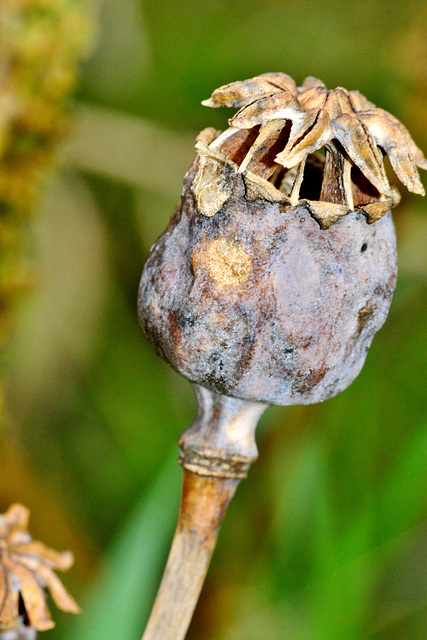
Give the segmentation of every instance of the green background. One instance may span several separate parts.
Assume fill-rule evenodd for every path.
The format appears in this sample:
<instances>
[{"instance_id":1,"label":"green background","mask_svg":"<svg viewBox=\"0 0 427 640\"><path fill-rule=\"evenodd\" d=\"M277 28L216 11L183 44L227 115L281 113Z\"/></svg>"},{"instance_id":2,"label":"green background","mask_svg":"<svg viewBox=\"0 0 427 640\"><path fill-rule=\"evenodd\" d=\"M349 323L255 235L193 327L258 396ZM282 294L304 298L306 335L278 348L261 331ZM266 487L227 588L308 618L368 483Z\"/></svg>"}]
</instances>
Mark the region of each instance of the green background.
<instances>
[{"instance_id":1,"label":"green background","mask_svg":"<svg viewBox=\"0 0 427 640\"><path fill-rule=\"evenodd\" d=\"M228 110L209 110L199 105L217 86L268 71L285 71L299 83L308 75L318 76L329 86L356 89L406 123L418 145L427 152L427 8L421 1L372 0L365 2L311 1L195 0L107 0L91 5L97 25L97 48L82 67L70 136L59 151L57 166L37 206L31 232L34 288L19 304L15 335L3 359L7 390L8 425L1 433L0 508L20 500L32 510L31 533L57 549L73 548L77 563L64 580L83 608L81 619L53 612L58 625L45 638L73 640L137 640L141 635L163 568L178 509L181 472L176 462L178 437L194 417L195 403L191 387L155 355L137 325L136 308L138 281L148 249L165 226L180 193L182 178L194 155L194 138L204 126L227 127ZM387 323L375 339L362 373L347 391L322 405L268 409L258 429L259 458L230 506L188 640L425 640L427 636L426 450L427 443L426 364L427 221L425 201L402 190L403 199L394 216L398 234L399 282Z\"/></svg>"}]
</instances>

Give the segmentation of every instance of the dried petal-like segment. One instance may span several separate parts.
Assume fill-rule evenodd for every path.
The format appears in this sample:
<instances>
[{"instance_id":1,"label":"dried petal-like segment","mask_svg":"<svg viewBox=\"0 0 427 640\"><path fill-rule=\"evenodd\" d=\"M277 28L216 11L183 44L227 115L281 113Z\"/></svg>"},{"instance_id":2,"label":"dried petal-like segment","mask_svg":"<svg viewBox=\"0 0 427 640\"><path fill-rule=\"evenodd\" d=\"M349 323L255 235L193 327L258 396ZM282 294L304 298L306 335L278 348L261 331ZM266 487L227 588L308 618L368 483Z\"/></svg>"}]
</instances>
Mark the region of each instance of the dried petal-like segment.
<instances>
[{"instance_id":1,"label":"dried petal-like segment","mask_svg":"<svg viewBox=\"0 0 427 640\"><path fill-rule=\"evenodd\" d=\"M299 165L298 165L294 181L291 190L289 194L289 199L291 204L296 207L299 202L300 191L304 175L304 171L306 162L306 157Z\"/></svg>"},{"instance_id":2,"label":"dried petal-like segment","mask_svg":"<svg viewBox=\"0 0 427 640\"><path fill-rule=\"evenodd\" d=\"M211 149L200 141L196 144L196 148L200 157L199 168L193 184L193 192L199 207L200 212L205 216L210 217L216 214L222 207L226 201L232 194L236 172L238 168L236 164L228 160L221 150Z\"/></svg>"},{"instance_id":3,"label":"dried petal-like segment","mask_svg":"<svg viewBox=\"0 0 427 640\"><path fill-rule=\"evenodd\" d=\"M324 108L328 113L332 123L336 118L340 117L344 113L348 113L352 111L351 107L350 102L345 100L345 97L342 90L339 88L335 90L327 92L327 97L324 104Z\"/></svg>"},{"instance_id":4,"label":"dried petal-like segment","mask_svg":"<svg viewBox=\"0 0 427 640\"><path fill-rule=\"evenodd\" d=\"M232 183L229 178L229 168L225 164L213 159L203 158L200 161L199 171L194 181L193 190L200 212L207 217L211 217L217 213L231 195L232 191Z\"/></svg>"},{"instance_id":5,"label":"dried petal-like segment","mask_svg":"<svg viewBox=\"0 0 427 640\"><path fill-rule=\"evenodd\" d=\"M309 200L311 201L307 201L307 206L311 214L318 222L322 229L326 229L330 227L341 218L351 212L347 206L334 203L317 201Z\"/></svg>"},{"instance_id":6,"label":"dried petal-like segment","mask_svg":"<svg viewBox=\"0 0 427 640\"><path fill-rule=\"evenodd\" d=\"M198 135L196 139L197 142L201 142L206 145L210 144L216 139L220 136L221 132L212 127L207 127L201 131Z\"/></svg>"},{"instance_id":7,"label":"dried petal-like segment","mask_svg":"<svg viewBox=\"0 0 427 640\"><path fill-rule=\"evenodd\" d=\"M342 145L354 163L378 190L382 194L390 195L390 188L384 168L383 161L381 154L377 148L372 142L369 132L357 118L345 113L340 116L331 122L331 128L335 137Z\"/></svg>"},{"instance_id":8,"label":"dried petal-like segment","mask_svg":"<svg viewBox=\"0 0 427 640\"><path fill-rule=\"evenodd\" d=\"M273 85L278 87L283 90L289 90L292 94L297 95L297 89L295 81L287 74L280 72L269 72L260 75L261 78L265 78Z\"/></svg>"},{"instance_id":9,"label":"dried petal-like segment","mask_svg":"<svg viewBox=\"0 0 427 640\"><path fill-rule=\"evenodd\" d=\"M65 610L78 613L79 609L77 604L64 588L52 569L66 570L73 564L73 555L69 552L60 553L46 547L43 543L32 540L27 530L29 511L20 504L11 507L4 515L0 516L0 632L18 628L21 612L19 607L22 600L25 614L33 628L40 631L49 629L54 626L47 606L45 589L50 590L57 605Z\"/></svg>"},{"instance_id":10,"label":"dried petal-like segment","mask_svg":"<svg viewBox=\"0 0 427 640\"><path fill-rule=\"evenodd\" d=\"M329 125L329 116L326 110L320 109L312 109L307 112L300 127L294 126L287 144L284 150L276 156L276 162L286 167L292 167L301 162L309 154L313 153L325 145L332 139L333 135Z\"/></svg>"},{"instance_id":11,"label":"dried petal-like segment","mask_svg":"<svg viewBox=\"0 0 427 640\"><path fill-rule=\"evenodd\" d=\"M0 613L3 607L3 604L7 595L8 588L7 581L7 574L4 568L5 567L0 567Z\"/></svg>"},{"instance_id":12,"label":"dried petal-like segment","mask_svg":"<svg viewBox=\"0 0 427 640\"><path fill-rule=\"evenodd\" d=\"M388 212L394 204L391 199L386 199L385 201L381 201L373 203L370 203L358 208L359 211L365 215L367 219L370 224L378 220Z\"/></svg>"},{"instance_id":13,"label":"dried petal-like segment","mask_svg":"<svg viewBox=\"0 0 427 640\"><path fill-rule=\"evenodd\" d=\"M339 107L337 111L344 114L345 113L353 114L355 113L349 94L347 90L341 87L337 87L335 90L330 92L330 96L334 96L337 100Z\"/></svg>"},{"instance_id":14,"label":"dried petal-like segment","mask_svg":"<svg viewBox=\"0 0 427 640\"><path fill-rule=\"evenodd\" d=\"M412 192L424 195L425 192L416 167L417 163L422 168L427 168L427 162L420 149L418 149L406 129L397 121L393 118L378 113L379 110L374 110L359 114L360 119L368 129L375 144L381 147L389 157L392 167L403 184Z\"/></svg>"},{"instance_id":15,"label":"dried petal-like segment","mask_svg":"<svg viewBox=\"0 0 427 640\"><path fill-rule=\"evenodd\" d=\"M410 136L408 131L407 140L408 147L414 159L417 166L427 171L427 158L425 158L423 152L416 145Z\"/></svg>"},{"instance_id":16,"label":"dried petal-like segment","mask_svg":"<svg viewBox=\"0 0 427 640\"><path fill-rule=\"evenodd\" d=\"M303 81L301 87L301 89L305 90L306 89L317 88L326 89L325 85L321 80L317 78L312 76L307 76Z\"/></svg>"},{"instance_id":17,"label":"dried petal-like segment","mask_svg":"<svg viewBox=\"0 0 427 640\"><path fill-rule=\"evenodd\" d=\"M8 536L16 530L26 530L28 525L29 517L29 510L20 504L13 504L6 513L0 516L0 538Z\"/></svg>"},{"instance_id":18,"label":"dried petal-like segment","mask_svg":"<svg viewBox=\"0 0 427 640\"><path fill-rule=\"evenodd\" d=\"M276 202L289 202L289 199L286 194L274 187L272 183L261 178L255 174L248 171L244 175L244 179L246 190L245 197L247 201L254 201L258 199L266 200L273 203Z\"/></svg>"},{"instance_id":19,"label":"dried petal-like segment","mask_svg":"<svg viewBox=\"0 0 427 640\"><path fill-rule=\"evenodd\" d=\"M211 98L202 102L203 106L216 107L230 107L239 108L248 104L258 98L265 95L282 92L281 88L273 84L265 77L260 76L250 79L231 83L218 88L212 94Z\"/></svg>"},{"instance_id":20,"label":"dried petal-like segment","mask_svg":"<svg viewBox=\"0 0 427 640\"><path fill-rule=\"evenodd\" d=\"M274 120L268 122L260 127L259 133L244 159L239 167L239 172L252 171L267 179L275 171L274 157L270 158L267 157L271 148L281 135L286 124L286 120Z\"/></svg>"},{"instance_id":21,"label":"dried petal-like segment","mask_svg":"<svg viewBox=\"0 0 427 640\"><path fill-rule=\"evenodd\" d=\"M22 597L26 612L31 626L41 631L53 628L54 624L50 616L46 603L44 590L40 585L33 572L29 570L21 564L6 560L5 564L8 570L12 573L19 584L19 591Z\"/></svg>"},{"instance_id":22,"label":"dried petal-like segment","mask_svg":"<svg viewBox=\"0 0 427 640\"><path fill-rule=\"evenodd\" d=\"M371 102L362 94L358 90L353 90L348 92L352 106L355 111L362 111L360 110L375 108L375 104Z\"/></svg>"},{"instance_id":23,"label":"dried petal-like segment","mask_svg":"<svg viewBox=\"0 0 427 640\"><path fill-rule=\"evenodd\" d=\"M229 124L239 128L250 128L262 124L271 120L281 120L285 119L302 121L304 117L304 113L297 100L291 93L286 90L278 94L264 97L242 108L234 117L230 119Z\"/></svg>"},{"instance_id":24,"label":"dried petal-like segment","mask_svg":"<svg viewBox=\"0 0 427 640\"><path fill-rule=\"evenodd\" d=\"M226 162L234 163L237 167L240 165L258 136L259 128L257 127L249 130L233 128L229 128L207 147L210 151L214 151L218 150L220 154L224 156ZM199 155L203 155L204 151L199 151Z\"/></svg>"},{"instance_id":25,"label":"dried petal-like segment","mask_svg":"<svg viewBox=\"0 0 427 640\"><path fill-rule=\"evenodd\" d=\"M27 543L23 543L12 547L11 551L18 555L40 558L53 568L65 571L69 569L74 564L74 558L72 553L68 551L64 552L58 552L51 549L39 541L32 541Z\"/></svg>"},{"instance_id":26,"label":"dried petal-like segment","mask_svg":"<svg viewBox=\"0 0 427 640\"><path fill-rule=\"evenodd\" d=\"M1 601L0 616L0 630L7 630L16 628L18 624L19 612L19 593L12 581L12 577L3 566L5 590L3 591L4 596Z\"/></svg>"},{"instance_id":27,"label":"dried petal-like segment","mask_svg":"<svg viewBox=\"0 0 427 640\"><path fill-rule=\"evenodd\" d=\"M61 609L68 612L76 613L80 613L80 609L78 605L62 584L62 583L53 571L47 566L33 558L28 558L26 557L21 559L21 563L32 572L37 574L42 580L44 584L48 589L56 605Z\"/></svg>"},{"instance_id":28,"label":"dried petal-like segment","mask_svg":"<svg viewBox=\"0 0 427 640\"><path fill-rule=\"evenodd\" d=\"M329 94L328 90L323 86L312 86L308 87L301 92L298 97L299 104L306 110L313 109L319 109L324 108L327 99Z\"/></svg>"}]
</instances>

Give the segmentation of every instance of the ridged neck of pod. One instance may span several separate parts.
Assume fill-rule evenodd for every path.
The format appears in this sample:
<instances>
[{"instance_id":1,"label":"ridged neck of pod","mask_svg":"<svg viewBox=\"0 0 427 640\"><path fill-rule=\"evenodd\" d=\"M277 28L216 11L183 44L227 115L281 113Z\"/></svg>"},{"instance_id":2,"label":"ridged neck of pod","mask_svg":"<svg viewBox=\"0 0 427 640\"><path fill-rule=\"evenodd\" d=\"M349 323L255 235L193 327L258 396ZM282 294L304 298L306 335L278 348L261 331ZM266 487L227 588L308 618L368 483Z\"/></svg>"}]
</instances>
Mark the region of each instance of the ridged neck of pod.
<instances>
[{"instance_id":1,"label":"ridged neck of pod","mask_svg":"<svg viewBox=\"0 0 427 640\"><path fill-rule=\"evenodd\" d=\"M258 455L255 439L255 429L260 418L269 405L235 398L217 393L199 385L194 384L198 405L198 411L195 421L182 435L179 442L180 450L180 464L189 471L201 475L214 476L226 478L246 478L251 463L256 460Z\"/></svg>"}]
</instances>

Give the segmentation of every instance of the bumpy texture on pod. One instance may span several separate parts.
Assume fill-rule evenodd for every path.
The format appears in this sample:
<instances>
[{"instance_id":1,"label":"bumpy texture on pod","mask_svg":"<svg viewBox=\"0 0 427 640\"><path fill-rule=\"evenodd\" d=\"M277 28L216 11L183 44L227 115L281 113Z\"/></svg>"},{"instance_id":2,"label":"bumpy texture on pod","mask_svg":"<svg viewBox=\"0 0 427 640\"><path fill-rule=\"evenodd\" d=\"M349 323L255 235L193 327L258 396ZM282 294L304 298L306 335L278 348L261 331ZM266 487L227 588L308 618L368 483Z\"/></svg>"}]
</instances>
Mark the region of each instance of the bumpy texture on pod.
<instances>
[{"instance_id":1,"label":"bumpy texture on pod","mask_svg":"<svg viewBox=\"0 0 427 640\"><path fill-rule=\"evenodd\" d=\"M328 229L322 229L304 205L293 206L261 200L246 201L243 175L239 173L230 176L230 196L216 216L208 217L199 212L192 187L199 164L198 158L185 176L181 206L175 213L168 228L151 250L142 276L139 298L139 317L144 331L158 352L179 372L192 381L221 393L240 398L282 405L315 403L330 398L347 387L361 370L374 335L386 319L396 282L397 266L394 226L389 212L374 224L368 224L365 216L357 212L345 216Z\"/></svg>"}]
</instances>

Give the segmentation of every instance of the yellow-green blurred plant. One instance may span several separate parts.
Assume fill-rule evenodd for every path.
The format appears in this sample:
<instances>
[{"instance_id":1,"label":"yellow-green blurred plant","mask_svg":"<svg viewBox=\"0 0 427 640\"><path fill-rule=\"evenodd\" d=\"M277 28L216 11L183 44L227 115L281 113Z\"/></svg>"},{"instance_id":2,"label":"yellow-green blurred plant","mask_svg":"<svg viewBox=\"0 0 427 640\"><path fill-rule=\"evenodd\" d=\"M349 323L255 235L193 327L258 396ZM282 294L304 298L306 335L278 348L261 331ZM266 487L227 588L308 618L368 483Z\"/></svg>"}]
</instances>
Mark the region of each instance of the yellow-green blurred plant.
<instances>
[{"instance_id":1,"label":"yellow-green blurred plant","mask_svg":"<svg viewBox=\"0 0 427 640\"><path fill-rule=\"evenodd\" d=\"M30 279L24 266L25 225L43 180L52 164L57 143L67 131L68 115L67 101L75 85L78 62L90 51L93 31L88 0L0 0L0 346L4 344L10 332L12 304L18 294L29 285Z\"/></svg>"}]
</instances>

